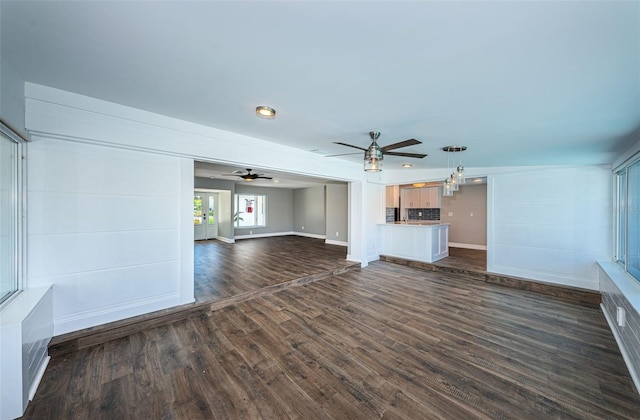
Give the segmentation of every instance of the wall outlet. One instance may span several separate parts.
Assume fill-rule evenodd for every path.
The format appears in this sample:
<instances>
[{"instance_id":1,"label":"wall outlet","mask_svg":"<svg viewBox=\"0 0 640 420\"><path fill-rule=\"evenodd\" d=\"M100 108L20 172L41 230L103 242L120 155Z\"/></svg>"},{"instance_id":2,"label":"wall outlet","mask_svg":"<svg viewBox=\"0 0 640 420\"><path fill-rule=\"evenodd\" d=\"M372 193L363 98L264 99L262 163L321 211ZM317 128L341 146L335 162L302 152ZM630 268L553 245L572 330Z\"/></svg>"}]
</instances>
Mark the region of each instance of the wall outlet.
<instances>
[{"instance_id":1,"label":"wall outlet","mask_svg":"<svg viewBox=\"0 0 640 420\"><path fill-rule=\"evenodd\" d=\"M451 217L453 217L454 213L452 212L448 212L448 216Z\"/></svg>"},{"instance_id":2,"label":"wall outlet","mask_svg":"<svg viewBox=\"0 0 640 420\"><path fill-rule=\"evenodd\" d=\"M303 230L306 228L303 226L301 226L301 229Z\"/></svg>"},{"instance_id":3,"label":"wall outlet","mask_svg":"<svg viewBox=\"0 0 640 420\"><path fill-rule=\"evenodd\" d=\"M339 232L336 231L336 232L335 236L338 237L339 236Z\"/></svg>"},{"instance_id":4,"label":"wall outlet","mask_svg":"<svg viewBox=\"0 0 640 420\"><path fill-rule=\"evenodd\" d=\"M617 307L616 318L617 316L617 322L618 326L623 327L626 325L626 313L625 309L621 307Z\"/></svg>"},{"instance_id":5,"label":"wall outlet","mask_svg":"<svg viewBox=\"0 0 640 420\"><path fill-rule=\"evenodd\" d=\"M471 211L470 216L473 217L474 215L473 211L472 213Z\"/></svg>"},{"instance_id":6,"label":"wall outlet","mask_svg":"<svg viewBox=\"0 0 640 420\"><path fill-rule=\"evenodd\" d=\"M250 234L254 234L253 233L250 229Z\"/></svg>"}]
</instances>

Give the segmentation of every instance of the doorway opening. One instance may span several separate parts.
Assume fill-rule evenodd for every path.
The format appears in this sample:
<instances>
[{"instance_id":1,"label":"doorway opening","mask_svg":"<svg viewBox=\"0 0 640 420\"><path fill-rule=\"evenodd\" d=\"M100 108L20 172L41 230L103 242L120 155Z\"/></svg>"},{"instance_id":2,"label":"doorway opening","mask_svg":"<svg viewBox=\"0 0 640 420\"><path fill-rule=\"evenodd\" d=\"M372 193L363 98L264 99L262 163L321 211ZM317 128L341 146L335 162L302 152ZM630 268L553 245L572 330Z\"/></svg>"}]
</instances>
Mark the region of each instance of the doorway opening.
<instances>
[{"instance_id":1,"label":"doorway opening","mask_svg":"<svg viewBox=\"0 0 640 420\"><path fill-rule=\"evenodd\" d=\"M211 193L194 191L193 206L194 210L194 240L206 240L218 238L218 214L217 207L219 199L218 193Z\"/></svg>"}]
</instances>

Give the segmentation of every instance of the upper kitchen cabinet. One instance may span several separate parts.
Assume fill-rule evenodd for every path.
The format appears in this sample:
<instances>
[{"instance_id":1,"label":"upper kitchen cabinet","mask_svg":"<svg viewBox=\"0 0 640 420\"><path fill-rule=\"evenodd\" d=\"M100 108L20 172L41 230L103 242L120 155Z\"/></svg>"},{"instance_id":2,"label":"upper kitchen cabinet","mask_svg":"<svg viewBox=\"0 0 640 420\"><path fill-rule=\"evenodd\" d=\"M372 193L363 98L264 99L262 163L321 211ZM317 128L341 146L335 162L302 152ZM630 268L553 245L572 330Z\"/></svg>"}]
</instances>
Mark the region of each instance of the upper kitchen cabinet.
<instances>
[{"instance_id":1,"label":"upper kitchen cabinet","mask_svg":"<svg viewBox=\"0 0 640 420\"><path fill-rule=\"evenodd\" d=\"M421 208L441 208L441 195L439 187L428 187L426 188L421 188L420 194Z\"/></svg>"},{"instance_id":2,"label":"upper kitchen cabinet","mask_svg":"<svg viewBox=\"0 0 640 420\"><path fill-rule=\"evenodd\" d=\"M441 195L439 187L427 187L423 188L402 188L402 201L404 209L415 208L439 208L441 205Z\"/></svg>"},{"instance_id":3,"label":"upper kitchen cabinet","mask_svg":"<svg viewBox=\"0 0 640 420\"><path fill-rule=\"evenodd\" d=\"M386 208L396 208L400 207L400 189L398 185L391 186L386 186Z\"/></svg>"},{"instance_id":4,"label":"upper kitchen cabinet","mask_svg":"<svg viewBox=\"0 0 640 420\"><path fill-rule=\"evenodd\" d=\"M403 200L403 204L404 208L421 208L422 201L421 194L421 189L417 188L404 188L402 196Z\"/></svg>"}]
</instances>

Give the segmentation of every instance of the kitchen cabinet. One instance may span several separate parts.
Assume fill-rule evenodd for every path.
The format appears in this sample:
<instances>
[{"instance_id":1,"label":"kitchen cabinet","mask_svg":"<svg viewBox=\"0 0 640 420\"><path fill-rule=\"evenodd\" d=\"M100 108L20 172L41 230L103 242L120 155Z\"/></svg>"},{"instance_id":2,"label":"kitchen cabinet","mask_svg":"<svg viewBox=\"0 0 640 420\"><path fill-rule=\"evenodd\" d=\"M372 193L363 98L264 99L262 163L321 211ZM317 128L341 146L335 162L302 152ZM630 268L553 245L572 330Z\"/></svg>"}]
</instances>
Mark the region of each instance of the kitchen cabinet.
<instances>
[{"instance_id":1,"label":"kitchen cabinet","mask_svg":"<svg viewBox=\"0 0 640 420\"><path fill-rule=\"evenodd\" d=\"M403 191L403 198L404 208L408 209L411 208L421 208L421 189L417 188L404 188Z\"/></svg>"},{"instance_id":2,"label":"kitchen cabinet","mask_svg":"<svg viewBox=\"0 0 640 420\"><path fill-rule=\"evenodd\" d=\"M441 196L439 187L427 187L423 188L405 188L402 190L403 206L405 209L416 208L439 208L441 205Z\"/></svg>"},{"instance_id":3,"label":"kitchen cabinet","mask_svg":"<svg viewBox=\"0 0 640 420\"><path fill-rule=\"evenodd\" d=\"M441 195L439 187L428 187L426 188L421 188L421 198L420 200L421 204L421 208L441 208Z\"/></svg>"},{"instance_id":4,"label":"kitchen cabinet","mask_svg":"<svg viewBox=\"0 0 640 420\"><path fill-rule=\"evenodd\" d=\"M398 208L400 205L399 200L400 202L400 189L398 185L391 186L386 186L386 208Z\"/></svg>"}]
</instances>

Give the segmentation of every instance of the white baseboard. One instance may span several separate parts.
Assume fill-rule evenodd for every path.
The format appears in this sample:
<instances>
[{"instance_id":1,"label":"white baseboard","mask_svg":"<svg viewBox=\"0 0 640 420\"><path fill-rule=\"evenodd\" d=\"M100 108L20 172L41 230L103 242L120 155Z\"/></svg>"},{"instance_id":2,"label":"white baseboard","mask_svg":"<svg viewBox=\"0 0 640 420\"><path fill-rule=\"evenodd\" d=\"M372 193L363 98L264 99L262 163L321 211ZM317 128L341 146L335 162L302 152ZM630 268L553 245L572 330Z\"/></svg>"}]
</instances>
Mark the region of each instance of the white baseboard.
<instances>
[{"instance_id":1,"label":"white baseboard","mask_svg":"<svg viewBox=\"0 0 640 420\"><path fill-rule=\"evenodd\" d=\"M256 238L268 237L285 236L290 235L294 235L298 234L292 231L287 231L289 232L282 232L264 233L260 233L245 235L237 235L233 237L236 239L245 239Z\"/></svg>"},{"instance_id":2,"label":"white baseboard","mask_svg":"<svg viewBox=\"0 0 640 420\"><path fill-rule=\"evenodd\" d=\"M54 336L63 334L135 316L179 305L181 300L177 293L168 293L161 295L137 300L115 305L108 306L80 312L73 313L62 317L54 318Z\"/></svg>"},{"instance_id":3,"label":"white baseboard","mask_svg":"<svg viewBox=\"0 0 640 420\"><path fill-rule=\"evenodd\" d=\"M632 359L631 359L617 330L615 322L611 319L606 309L602 303L600 305L601 310L605 317L609 326L609 327L613 334L616 342L621 353L626 366L629 372L637 392L640 392L640 378L633 365Z\"/></svg>"},{"instance_id":4,"label":"white baseboard","mask_svg":"<svg viewBox=\"0 0 640 420\"><path fill-rule=\"evenodd\" d=\"M599 291L599 282L598 278L588 278L577 276L572 276L549 272L541 271L524 270L515 268L489 264L489 261L487 264L487 272L511 276L520 277L546 283L580 288L590 290Z\"/></svg>"},{"instance_id":5,"label":"white baseboard","mask_svg":"<svg viewBox=\"0 0 640 420\"><path fill-rule=\"evenodd\" d=\"M460 243L449 242L448 245L449 247L462 248L468 249L483 250L487 250L487 246L485 245L468 244Z\"/></svg>"},{"instance_id":6,"label":"white baseboard","mask_svg":"<svg viewBox=\"0 0 640 420\"><path fill-rule=\"evenodd\" d=\"M314 234L302 232L293 232L292 234L299 236L314 238L321 239L326 239L326 235Z\"/></svg>"},{"instance_id":7,"label":"white baseboard","mask_svg":"<svg viewBox=\"0 0 640 420\"><path fill-rule=\"evenodd\" d=\"M51 357L47 355L45 359L41 363L36 374L29 390L29 401L33 400L38 387L43 377L47 367L50 361Z\"/></svg>"},{"instance_id":8,"label":"white baseboard","mask_svg":"<svg viewBox=\"0 0 640 420\"><path fill-rule=\"evenodd\" d=\"M228 238L219 236L217 236L216 239L222 242L233 244L231 243L235 243L235 239Z\"/></svg>"},{"instance_id":9,"label":"white baseboard","mask_svg":"<svg viewBox=\"0 0 640 420\"><path fill-rule=\"evenodd\" d=\"M328 244L342 246L348 247L348 242L331 240L327 239L325 239L325 243Z\"/></svg>"}]
</instances>

